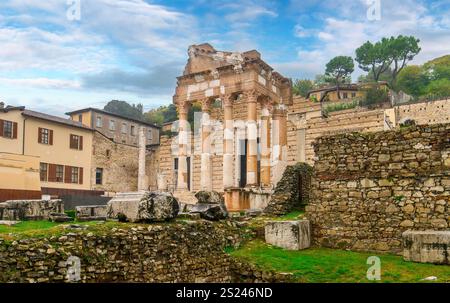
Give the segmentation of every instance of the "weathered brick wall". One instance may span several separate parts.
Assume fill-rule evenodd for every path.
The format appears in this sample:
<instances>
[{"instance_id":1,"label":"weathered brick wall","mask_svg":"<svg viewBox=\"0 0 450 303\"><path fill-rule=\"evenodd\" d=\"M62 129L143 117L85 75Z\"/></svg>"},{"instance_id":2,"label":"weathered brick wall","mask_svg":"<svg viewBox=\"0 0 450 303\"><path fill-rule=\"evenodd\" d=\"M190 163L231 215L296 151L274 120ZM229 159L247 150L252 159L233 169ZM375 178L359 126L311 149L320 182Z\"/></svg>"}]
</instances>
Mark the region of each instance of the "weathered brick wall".
<instances>
[{"instance_id":1,"label":"weathered brick wall","mask_svg":"<svg viewBox=\"0 0 450 303\"><path fill-rule=\"evenodd\" d=\"M394 131L370 133L355 133L319 138L313 147L318 158L315 164L312 185L312 196L305 215L311 220L314 240L316 244L331 247L347 248L357 250L370 250L398 252L401 248L401 234L406 230L423 230L427 229L444 230L449 228L450 214L449 210L450 190L450 124L438 124L429 126L417 126Z\"/></svg>"},{"instance_id":2,"label":"weathered brick wall","mask_svg":"<svg viewBox=\"0 0 450 303\"><path fill-rule=\"evenodd\" d=\"M407 119L412 119L418 124L450 123L450 98L445 100L439 100L427 102L422 102L411 104L401 105L394 107L396 112L398 122Z\"/></svg>"},{"instance_id":3,"label":"weathered brick wall","mask_svg":"<svg viewBox=\"0 0 450 303\"><path fill-rule=\"evenodd\" d=\"M80 258L81 264L81 282L230 282L232 278L232 261L224 251L226 246L234 246L242 241L245 229L241 229L233 222L224 222L214 223L203 221L189 224L176 223L160 225L132 225L100 231L70 231L45 238L31 238L6 242L0 236L0 282L65 282L68 268L66 262L70 255Z\"/></svg>"}]
</instances>

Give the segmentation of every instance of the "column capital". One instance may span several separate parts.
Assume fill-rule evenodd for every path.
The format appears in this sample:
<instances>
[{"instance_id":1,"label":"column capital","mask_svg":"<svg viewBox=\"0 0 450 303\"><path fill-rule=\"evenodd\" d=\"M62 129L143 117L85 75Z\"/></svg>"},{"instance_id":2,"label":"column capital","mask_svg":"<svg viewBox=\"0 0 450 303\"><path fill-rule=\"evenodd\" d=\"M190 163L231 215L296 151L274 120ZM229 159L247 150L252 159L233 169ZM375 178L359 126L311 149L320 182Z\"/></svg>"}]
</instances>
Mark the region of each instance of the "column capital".
<instances>
[{"instance_id":1,"label":"column capital","mask_svg":"<svg viewBox=\"0 0 450 303\"><path fill-rule=\"evenodd\" d=\"M178 110L179 114L188 114L191 104L189 102L183 101L178 104Z\"/></svg>"},{"instance_id":2,"label":"column capital","mask_svg":"<svg viewBox=\"0 0 450 303\"><path fill-rule=\"evenodd\" d=\"M276 116L285 116L287 112L287 109L285 105L283 104L276 104L273 108L273 115Z\"/></svg>"},{"instance_id":3,"label":"column capital","mask_svg":"<svg viewBox=\"0 0 450 303\"><path fill-rule=\"evenodd\" d=\"M252 89L243 92L244 98L245 98L247 102L257 102L257 100L260 94L259 93L256 89Z\"/></svg>"},{"instance_id":4,"label":"column capital","mask_svg":"<svg viewBox=\"0 0 450 303\"><path fill-rule=\"evenodd\" d=\"M200 101L201 103L202 112L209 112L211 108L211 105L213 101L211 98L205 98Z\"/></svg>"},{"instance_id":5,"label":"column capital","mask_svg":"<svg viewBox=\"0 0 450 303\"><path fill-rule=\"evenodd\" d=\"M224 106L232 106L236 98L236 94L223 94L225 95L221 95L220 97Z\"/></svg>"}]
</instances>

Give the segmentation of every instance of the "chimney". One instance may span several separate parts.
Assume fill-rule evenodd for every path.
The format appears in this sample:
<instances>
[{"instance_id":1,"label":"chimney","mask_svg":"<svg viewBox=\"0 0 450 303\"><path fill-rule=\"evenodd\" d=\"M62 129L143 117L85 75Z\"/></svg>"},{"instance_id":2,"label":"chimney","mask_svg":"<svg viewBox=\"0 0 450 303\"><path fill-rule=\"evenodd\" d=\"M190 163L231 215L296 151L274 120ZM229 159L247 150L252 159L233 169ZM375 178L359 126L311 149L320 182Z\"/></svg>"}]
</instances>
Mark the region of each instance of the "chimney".
<instances>
[{"instance_id":1,"label":"chimney","mask_svg":"<svg viewBox=\"0 0 450 303\"><path fill-rule=\"evenodd\" d=\"M5 103L4 102L0 102L0 109L4 109L5 107Z\"/></svg>"}]
</instances>

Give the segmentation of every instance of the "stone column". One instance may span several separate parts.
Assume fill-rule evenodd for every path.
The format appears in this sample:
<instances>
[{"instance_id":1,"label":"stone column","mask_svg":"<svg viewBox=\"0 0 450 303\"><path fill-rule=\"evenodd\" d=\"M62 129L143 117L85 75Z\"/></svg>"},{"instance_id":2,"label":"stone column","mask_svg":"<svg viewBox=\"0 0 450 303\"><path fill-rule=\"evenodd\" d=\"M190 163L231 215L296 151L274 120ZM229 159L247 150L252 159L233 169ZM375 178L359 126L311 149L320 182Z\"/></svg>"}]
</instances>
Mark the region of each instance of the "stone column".
<instances>
[{"instance_id":1,"label":"stone column","mask_svg":"<svg viewBox=\"0 0 450 303\"><path fill-rule=\"evenodd\" d=\"M202 107L201 130L201 180L200 184L201 186L201 190L208 191L212 191L212 174L211 151L211 136L210 113L210 100L205 98L202 102Z\"/></svg>"},{"instance_id":2,"label":"stone column","mask_svg":"<svg viewBox=\"0 0 450 303\"><path fill-rule=\"evenodd\" d=\"M261 136L260 140L261 152L261 184L264 186L269 186L271 182L271 174L270 170L271 166L271 141L270 118L270 111L269 106L270 104L268 100L263 103L261 114Z\"/></svg>"},{"instance_id":3,"label":"stone column","mask_svg":"<svg viewBox=\"0 0 450 303\"><path fill-rule=\"evenodd\" d=\"M225 96L221 99L224 105L224 130L223 153L223 183L224 189L228 188L233 187L233 160L234 154L233 143L234 135L233 126L234 122L233 119L233 102L231 96Z\"/></svg>"},{"instance_id":4,"label":"stone column","mask_svg":"<svg viewBox=\"0 0 450 303\"><path fill-rule=\"evenodd\" d=\"M139 131L139 148L138 169L138 191L144 191L148 190L147 182L146 177L146 140L145 131L146 129L142 126L140 126Z\"/></svg>"},{"instance_id":5,"label":"stone column","mask_svg":"<svg viewBox=\"0 0 450 303\"><path fill-rule=\"evenodd\" d=\"M177 190L188 190L187 184L188 180L187 181L188 176L187 161L187 152L188 140L191 138L188 138L189 130L190 127L187 119L189 108L189 104L184 102L179 104L178 108L179 112L179 135L178 166L177 186Z\"/></svg>"},{"instance_id":6,"label":"stone column","mask_svg":"<svg viewBox=\"0 0 450 303\"><path fill-rule=\"evenodd\" d=\"M246 94L247 100L247 141L248 139L247 148L247 186L252 186L257 185L257 125L256 121L257 117L257 96L256 92L252 91Z\"/></svg>"},{"instance_id":7,"label":"stone column","mask_svg":"<svg viewBox=\"0 0 450 303\"><path fill-rule=\"evenodd\" d=\"M276 106L273 112L273 134L274 160L277 161L277 160L286 161L287 159L287 123L286 110L284 104L280 104Z\"/></svg>"},{"instance_id":8,"label":"stone column","mask_svg":"<svg viewBox=\"0 0 450 303\"><path fill-rule=\"evenodd\" d=\"M279 104L274 108L273 113L273 132L272 130L273 138L273 142L272 147L274 170L272 183L275 185L281 178L287 162L287 123L286 110L284 104Z\"/></svg>"}]
</instances>

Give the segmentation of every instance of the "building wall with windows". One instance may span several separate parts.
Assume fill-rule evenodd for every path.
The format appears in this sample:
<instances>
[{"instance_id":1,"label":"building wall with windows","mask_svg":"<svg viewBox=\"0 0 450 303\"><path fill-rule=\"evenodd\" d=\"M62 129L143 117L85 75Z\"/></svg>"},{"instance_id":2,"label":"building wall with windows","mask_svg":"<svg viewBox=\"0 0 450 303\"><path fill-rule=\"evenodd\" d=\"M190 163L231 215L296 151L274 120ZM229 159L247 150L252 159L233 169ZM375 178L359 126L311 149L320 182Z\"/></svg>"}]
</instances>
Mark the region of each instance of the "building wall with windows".
<instances>
[{"instance_id":1,"label":"building wall with windows","mask_svg":"<svg viewBox=\"0 0 450 303\"><path fill-rule=\"evenodd\" d=\"M28 118L26 122L25 139L25 155L36 156L40 158L41 186L51 188L90 190L90 174L93 131L68 126L34 118ZM42 133L48 131L48 137Z\"/></svg>"},{"instance_id":2,"label":"building wall with windows","mask_svg":"<svg viewBox=\"0 0 450 303\"><path fill-rule=\"evenodd\" d=\"M21 107L0 110L0 152L1 156L0 163L0 200L12 199L39 198L41 191L50 192L54 189L68 191L91 191L91 163L93 130L83 127L80 123L78 127L70 120L26 110ZM11 124L13 129L9 130Z\"/></svg>"},{"instance_id":3,"label":"building wall with windows","mask_svg":"<svg viewBox=\"0 0 450 303\"><path fill-rule=\"evenodd\" d=\"M8 153L21 154L23 149L23 140L20 140L19 135L23 133L23 119L19 111L12 111L6 112L0 111L0 152ZM13 128L11 132L8 132L6 125L10 125Z\"/></svg>"},{"instance_id":4,"label":"building wall with windows","mask_svg":"<svg viewBox=\"0 0 450 303\"><path fill-rule=\"evenodd\" d=\"M98 131L107 137L114 140L115 142L129 145L138 146L138 136L140 125L146 128L147 145L155 145L159 144L159 128L148 123L142 123L137 120L130 119L106 112L102 110L90 108L68 113L72 120L81 122L81 123Z\"/></svg>"}]
</instances>

